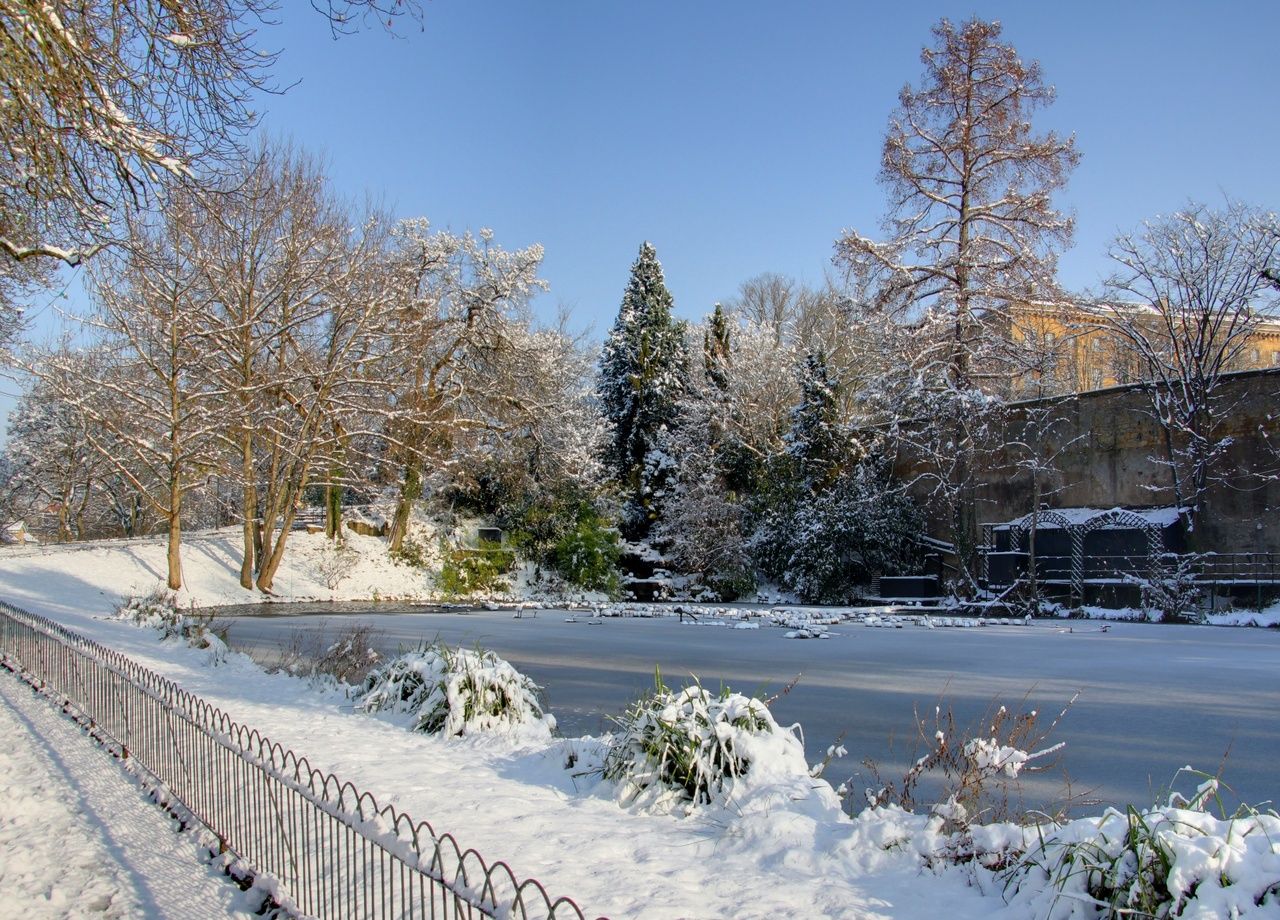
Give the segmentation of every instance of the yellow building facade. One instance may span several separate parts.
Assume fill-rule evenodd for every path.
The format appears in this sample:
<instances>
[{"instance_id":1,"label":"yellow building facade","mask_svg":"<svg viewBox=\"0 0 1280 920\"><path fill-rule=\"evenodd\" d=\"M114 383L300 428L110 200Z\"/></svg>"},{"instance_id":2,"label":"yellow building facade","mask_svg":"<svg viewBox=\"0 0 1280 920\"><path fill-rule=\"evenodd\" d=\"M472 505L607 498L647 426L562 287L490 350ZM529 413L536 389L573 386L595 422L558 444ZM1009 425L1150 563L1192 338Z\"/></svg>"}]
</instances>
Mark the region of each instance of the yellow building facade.
<instances>
[{"instance_id":1,"label":"yellow building facade","mask_svg":"<svg viewBox=\"0 0 1280 920\"><path fill-rule=\"evenodd\" d=\"M1145 368L1130 340L1118 327L1125 326L1136 329L1153 348L1162 349L1170 337L1159 312L1141 305L1073 302L1026 302L1002 310L999 325L1016 352L1011 395L1017 398L1080 392L1139 382L1144 378ZM1253 317L1248 334L1232 349L1235 353L1230 370L1239 371L1280 367L1280 322Z\"/></svg>"}]
</instances>

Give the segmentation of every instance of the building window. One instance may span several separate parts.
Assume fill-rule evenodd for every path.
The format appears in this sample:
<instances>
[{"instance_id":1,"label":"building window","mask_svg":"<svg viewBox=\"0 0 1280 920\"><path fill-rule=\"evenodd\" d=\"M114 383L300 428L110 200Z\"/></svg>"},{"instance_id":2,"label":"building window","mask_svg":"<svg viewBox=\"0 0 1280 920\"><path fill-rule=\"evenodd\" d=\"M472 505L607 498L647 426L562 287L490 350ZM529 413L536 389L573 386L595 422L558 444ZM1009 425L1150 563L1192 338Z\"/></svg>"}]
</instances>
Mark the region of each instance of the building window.
<instances>
[{"instance_id":1,"label":"building window","mask_svg":"<svg viewBox=\"0 0 1280 920\"><path fill-rule=\"evenodd\" d=\"M1252 348L1250 352L1251 366L1254 367L1261 367L1261 353L1259 348Z\"/></svg>"},{"instance_id":2,"label":"building window","mask_svg":"<svg viewBox=\"0 0 1280 920\"><path fill-rule=\"evenodd\" d=\"M1276 351L1271 353L1271 360L1272 366L1276 366L1280 367L1280 351Z\"/></svg>"}]
</instances>

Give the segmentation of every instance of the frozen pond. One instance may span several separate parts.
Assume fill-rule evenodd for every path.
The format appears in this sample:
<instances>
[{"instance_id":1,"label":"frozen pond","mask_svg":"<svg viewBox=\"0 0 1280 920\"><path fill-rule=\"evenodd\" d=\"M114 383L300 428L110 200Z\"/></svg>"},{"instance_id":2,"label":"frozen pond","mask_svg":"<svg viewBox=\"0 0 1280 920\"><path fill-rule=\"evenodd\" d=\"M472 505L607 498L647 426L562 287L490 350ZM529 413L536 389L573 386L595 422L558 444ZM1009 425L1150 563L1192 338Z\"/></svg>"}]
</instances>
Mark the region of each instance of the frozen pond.
<instances>
[{"instance_id":1,"label":"frozen pond","mask_svg":"<svg viewBox=\"0 0 1280 920\"><path fill-rule=\"evenodd\" d=\"M953 707L960 727L975 726L996 700L1012 709L1036 708L1046 725L1078 691L1081 695L1049 740L1067 742L1061 760L1075 793L1106 803L1150 804L1185 764L1213 773L1225 762L1224 778L1247 803L1280 798L1280 630L1114 624L1106 632L1098 622L1052 621L969 629L871 628L852 623L833 627L828 640L786 639L780 628L738 629L666 618L608 618L588 625L584 616L546 609L516 620L511 612L426 613L382 606L373 611L230 618L232 646L263 648L287 641L290 631L324 626L331 637L358 617L379 631L378 647L389 654L438 637L449 643L490 647L542 685L564 735L598 734L652 683L656 665L669 686L680 686L694 674L711 691L725 685L746 693L775 694L800 674L795 687L771 706L780 724L801 723L812 763L843 733L848 756L832 764L826 777L837 783L858 772L857 789L872 784L861 760L874 757L887 777L898 778L913 757L914 707L930 719L940 699ZM1027 786L1027 805L1051 802L1064 784L1061 770Z\"/></svg>"}]
</instances>

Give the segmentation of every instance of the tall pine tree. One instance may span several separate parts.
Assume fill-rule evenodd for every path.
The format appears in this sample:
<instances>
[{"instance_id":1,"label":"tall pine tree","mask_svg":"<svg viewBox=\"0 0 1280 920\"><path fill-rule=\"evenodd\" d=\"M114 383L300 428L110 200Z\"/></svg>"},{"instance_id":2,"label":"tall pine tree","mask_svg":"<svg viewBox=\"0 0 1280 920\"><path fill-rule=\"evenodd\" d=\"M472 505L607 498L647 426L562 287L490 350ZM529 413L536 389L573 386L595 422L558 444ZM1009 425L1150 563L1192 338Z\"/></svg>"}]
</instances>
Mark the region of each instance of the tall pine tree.
<instances>
[{"instance_id":1,"label":"tall pine tree","mask_svg":"<svg viewBox=\"0 0 1280 920\"><path fill-rule=\"evenodd\" d=\"M671 469L658 447L662 431L675 423L680 399L688 387L688 364L684 325L672 318L672 298L667 289L654 247L646 241L633 265L618 317L605 343L600 364L599 394L610 435L606 448L605 465L627 495L621 530L628 540L645 540L659 513L660 498Z\"/></svg>"},{"instance_id":2,"label":"tall pine tree","mask_svg":"<svg viewBox=\"0 0 1280 920\"><path fill-rule=\"evenodd\" d=\"M801 392L800 402L792 411L792 427L786 438L787 452L796 463L799 476L806 490L814 494L827 487L836 478L847 458L850 440L839 423L837 384L829 372L825 353L821 349L807 353L798 374Z\"/></svg>"}]
</instances>

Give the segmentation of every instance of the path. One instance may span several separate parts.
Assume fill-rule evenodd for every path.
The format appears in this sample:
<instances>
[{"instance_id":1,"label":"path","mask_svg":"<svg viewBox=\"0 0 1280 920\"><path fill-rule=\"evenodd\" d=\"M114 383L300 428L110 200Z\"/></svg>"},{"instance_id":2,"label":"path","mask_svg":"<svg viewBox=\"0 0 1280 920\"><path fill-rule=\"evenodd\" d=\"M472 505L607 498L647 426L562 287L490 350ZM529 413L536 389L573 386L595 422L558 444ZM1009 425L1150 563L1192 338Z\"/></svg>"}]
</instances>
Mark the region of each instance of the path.
<instances>
[{"instance_id":1,"label":"path","mask_svg":"<svg viewBox=\"0 0 1280 920\"><path fill-rule=\"evenodd\" d=\"M193 834L179 832L177 821L150 801L136 780L78 726L8 670L0 669L0 868L0 901L7 916L26 918L168 918L194 920L216 917L252 917L255 897L245 893L203 858L204 851Z\"/></svg>"}]
</instances>

